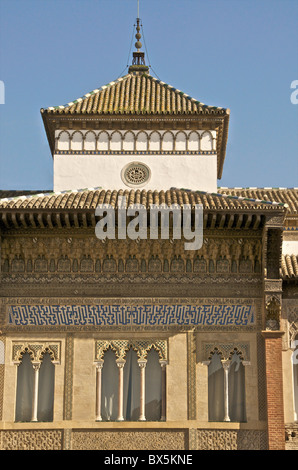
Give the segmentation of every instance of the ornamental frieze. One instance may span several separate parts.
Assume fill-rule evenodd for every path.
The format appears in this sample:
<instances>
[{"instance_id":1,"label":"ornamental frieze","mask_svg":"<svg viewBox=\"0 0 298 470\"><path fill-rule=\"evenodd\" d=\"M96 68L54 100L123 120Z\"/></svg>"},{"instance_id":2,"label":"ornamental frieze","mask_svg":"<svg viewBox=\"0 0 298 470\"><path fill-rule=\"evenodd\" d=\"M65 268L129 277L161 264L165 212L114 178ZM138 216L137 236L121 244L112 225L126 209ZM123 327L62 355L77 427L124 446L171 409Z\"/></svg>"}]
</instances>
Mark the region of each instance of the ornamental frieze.
<instances>
[{"instance_id":1,"label":"ornamental frieze","mask_svg":"<svg viewBox=\"0 0 298 470\"><path fill-rule=\"evenodd\" d=\"M22 238L14 237L3 238L1 250L1 270L4 275L23 273L27 275L34 273L38 275L47 274L88 274L157 273L195 273L199 275L216 273L221 274L260 274L262 263L262 244L259 238L247 237L228 238L222 237L206 237L200 250L185 252L183 240L98 240L95 236L81 237L73 236L59 237L27 237Z\"/></svg>"},{"instance_id":2,"label":"ornamental frieze","mask_svg":"<svg viewBox=\"0 0 298 470\"><path fill-rule=\"evenodd\" d=\"M115 327L127 328L144 327L220 327L248 327L256 324L256 311L254 303L218 302L214 304L207 300L199 304L189 303L150 303L147 298L145 302L137 301L133 303L121 304L117 300L109 304L105 301L91 304L86 300L81 304L75 304L71 302L64 304L57 304L53 302L47 305L40 303L11 303L6 306L6 326L15 328L30 327L42 328L61 327L83 328L94 327L109 329Z\"/></svg>"}]
</instances>

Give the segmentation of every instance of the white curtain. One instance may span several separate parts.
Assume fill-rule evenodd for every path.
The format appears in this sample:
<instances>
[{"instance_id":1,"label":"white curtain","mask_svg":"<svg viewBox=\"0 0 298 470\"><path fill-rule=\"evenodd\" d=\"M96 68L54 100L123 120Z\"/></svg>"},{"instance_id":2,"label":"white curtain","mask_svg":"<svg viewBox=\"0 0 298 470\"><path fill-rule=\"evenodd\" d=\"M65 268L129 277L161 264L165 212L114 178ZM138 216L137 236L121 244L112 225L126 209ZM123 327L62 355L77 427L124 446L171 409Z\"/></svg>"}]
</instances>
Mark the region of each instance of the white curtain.
<instances>
[{"instance_id":1,"label":"white curtain","mask_svg":"<svg viewBox=\"0 0 298 470\"><path fill-rule=\"evenodd\" d=\"M126 363L124 369L123 401L123 412L124 420L131 421L138 421L140 414L140 368L137 361L137 356L136 352L131 348L126 355Z\"/></svg>"},{"instance_id":2,"label":"white curtain","mask_svg":"<svg viewBox=\"0 0 298 470\"><path fill-rule=\"evenodd\" d=\"M114 352L110 349L104 353L104 363L102 373L102 386L101 405L101 409L102 419L108 421L117 419L118 413L118 368L116 364L116 357Z\"/></svg>"},{"instance_id":3,"label":"white curtain","mask_svg":"<svg viewBox=\"0 0 298 470\"><path fill-rule=\"evenodd\" d=\"M231 421L241 422L246 421L245 391L245 369L238 354L234 353L232 357L231 362L229 369L229 416Z\"/></svg>"},{"instance_id":4,"label":"white curtain","mask_svg":"<svg viewBox=\"0 0 298 470\"><path fill-rule=\"evenodd\" d=\"M157 352L152 348L147 357L146 374L145 399L145 412L146 420L151 421L157 421L161 419L162 386L161 366L159 362L159 357Z\"/></svg>"},{"instance_id":5,"label":"white curtain","mask_svg":"<svg viewBox=\"0 0 298 470\"><path fill-rule=\"evenodd\" d=\"M223 421L224 417L224 371L222 366L220 357L218 354L214 354L210 363L208 367L208 403L209 421Z\"/></svg>"},{"instance_id":6,"label":"white curtain","mask_svg":"<svg viewBox=\"0 0 298 470\"><path fill-rule=\"evenodd\" d=\"M140 368L137 355L133 349L129 349L125 358L125 364L123 372L123 416L125 421L138 421L140 414ZM116 364L116 357L113 351L109 349L105 354L102 375L101 415L103 420L116 420L118 416L118 399L119 371ZM151 350L148 354L145 370L145 412L146 420L156 421L161 419L161 401L162 397L161 386L161 369L158 354L155 350Z\"/></svg>"},{"instance_id":7,"label":"white curtain","mask_svg":"<svg viewBox=\"0 0 298 470\"><path fill-rule=\"evenodd\" d=\"M50 354L46 353L41 364L39 375L38 402L38 413L37 415L38 421L47 421L45 422L53 421L54 390L55 367L51 360Z\"/></svg>"},{"instance_id":8,"label":"white curtain","mask_svg":"<svg viewBox=\"0 0 298 470\"><path fill-rule=\"evenodd\" d=\"M32 406L33 392L34 376L34 372L30 357L28 353L25 353L22 359L22 361L19 366L18 364L17 379L16 411L15 420L23 422L30 421L32 417Z\"/></svg>"}]
</instances>

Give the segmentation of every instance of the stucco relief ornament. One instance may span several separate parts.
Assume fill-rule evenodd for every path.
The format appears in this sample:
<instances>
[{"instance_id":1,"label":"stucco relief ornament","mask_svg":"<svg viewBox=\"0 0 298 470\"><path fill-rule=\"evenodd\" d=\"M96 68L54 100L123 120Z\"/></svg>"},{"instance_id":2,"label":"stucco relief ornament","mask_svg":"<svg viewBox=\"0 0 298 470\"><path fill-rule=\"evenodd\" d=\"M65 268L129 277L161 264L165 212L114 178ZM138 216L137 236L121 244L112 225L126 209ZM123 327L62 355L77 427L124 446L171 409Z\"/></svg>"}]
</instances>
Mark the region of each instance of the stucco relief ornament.
<instances>
[{"instance_id":1,"label":"stucco relief ornament","mask_svg":"<svg viewBox=\"0 0 298 470\"><path fill-rule=\"evenodd\" d=\"M124 167L121 173L121 177L124 183L128 186L132 187L136 186L143 185L149 181L151 174L149 167L143 163L139 162L132 162Z\"/></svg>"},{"instance_id":2,"label":"stucco relief ornament","mask_svg":"<svg viewBox=\"0 0 298 470\"><path fill-rule=\"evenodd\" d=\"M276 297L272 297L266 304L266 330L279 330L280 328L280 319L281 307L280 302Z\"/></svg>"}]
</instances>

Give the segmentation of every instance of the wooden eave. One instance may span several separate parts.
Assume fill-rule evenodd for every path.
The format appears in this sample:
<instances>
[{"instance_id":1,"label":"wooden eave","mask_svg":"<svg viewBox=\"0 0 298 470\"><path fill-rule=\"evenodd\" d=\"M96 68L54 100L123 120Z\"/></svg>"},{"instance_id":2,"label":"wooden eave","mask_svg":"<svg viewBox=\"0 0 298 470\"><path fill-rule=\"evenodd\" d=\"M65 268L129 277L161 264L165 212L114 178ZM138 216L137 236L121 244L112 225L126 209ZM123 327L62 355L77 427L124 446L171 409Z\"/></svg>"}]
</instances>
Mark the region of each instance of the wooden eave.
<instances>
[{"instance_id":1,"label":"wooden eave","mask_svg":"<svg viewBox=\"0 0 298 470\"><path fill-rule=\"evenodd\" d=\"M16 229L39 228L56 229L69 228L94 228L99 219L95 215L95 209L62 209L58 208L54 209L50 209L46 208L42 209L20 209L2 208L0 211L0 226L5 230ZM263 228L268 216L277 215L285 217L285 209L276 208L254 209L204 209L203 213L204 221L204 229L225 229L258 230ZM149 208L147 214L149 219Z\"/></svg>"}]
</instances>

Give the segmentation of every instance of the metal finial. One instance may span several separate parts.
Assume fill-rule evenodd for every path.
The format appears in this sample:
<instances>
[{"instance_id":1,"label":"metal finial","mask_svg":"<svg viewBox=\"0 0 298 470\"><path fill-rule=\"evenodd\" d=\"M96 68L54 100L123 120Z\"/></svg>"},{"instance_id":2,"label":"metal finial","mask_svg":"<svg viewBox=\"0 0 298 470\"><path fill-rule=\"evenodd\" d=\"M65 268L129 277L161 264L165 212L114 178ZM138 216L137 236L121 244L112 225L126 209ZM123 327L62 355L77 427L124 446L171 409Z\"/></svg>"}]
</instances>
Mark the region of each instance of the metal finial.
<instances>
[{"instance_id":1,"label":"metal finial","mask_svg":"<svg viewBox=\"0 0 298 470\"><path fill-rule=\"evenodd\" d=\"M136 44L135 42L135 48L136 46L137 50L141 49L142 45L142 43L140 41L141 37L140 30L139 22L140 20L141 19L137 18L137 27L136 25L137 34L135 36L137 40Z\"/></svg>"}]
</instances>

